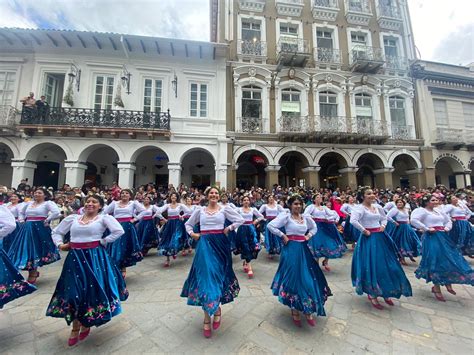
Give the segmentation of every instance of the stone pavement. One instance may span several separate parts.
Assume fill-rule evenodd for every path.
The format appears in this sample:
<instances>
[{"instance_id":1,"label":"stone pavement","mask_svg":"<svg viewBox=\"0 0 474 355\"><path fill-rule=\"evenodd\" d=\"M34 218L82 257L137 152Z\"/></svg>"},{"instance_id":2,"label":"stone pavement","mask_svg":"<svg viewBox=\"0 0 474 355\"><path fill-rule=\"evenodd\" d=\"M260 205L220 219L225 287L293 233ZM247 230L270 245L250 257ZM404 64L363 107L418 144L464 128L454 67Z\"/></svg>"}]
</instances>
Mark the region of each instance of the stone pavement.
<instances>
[{"instance_id":1,"label":"stone pavement","mask_svg":"<svg viewBox=\"0 0 474 355\"><path fill-rule=\"evenodd\" d=\"M104 326L93 329L88 339L71 349L66 345L70 330L63 319L45 317L45 311L60 273L61 262L42 268L37 292L6 305L0 312L0 353L4 354L109 353L135 354L142 353L290 353L359 354L363 353L386 354L474 354L474 287L454 285L457 297L444 292L447 303L436 302L430 291L430 287L414 277L415 264L404 268L413 286L414 297L395 300L395 306L381 311L372 308L366 298L355 295L350 281L350 265L352 252L347 253L343 259L330 261L332 271L326 275L334 295L326 304L327 317L318 317L316 329L305 324L301 330L293 325L288 308L280 304L271 294L269 287L279 260L268 260L263 250L254 266L255 278L249 281L242 271L239 258L234 256L234 267L241 286L241 293L234 303L224 306L222 326L209 340L202 337L202 312L200 308L187 306L185 299L178 297L193 257L178 257L169 269L162 268L164 258L156 256L154 251L135 267L129 269L127 280L130 297L123 305L123 313Z\"/></svg>"}]
</instances>

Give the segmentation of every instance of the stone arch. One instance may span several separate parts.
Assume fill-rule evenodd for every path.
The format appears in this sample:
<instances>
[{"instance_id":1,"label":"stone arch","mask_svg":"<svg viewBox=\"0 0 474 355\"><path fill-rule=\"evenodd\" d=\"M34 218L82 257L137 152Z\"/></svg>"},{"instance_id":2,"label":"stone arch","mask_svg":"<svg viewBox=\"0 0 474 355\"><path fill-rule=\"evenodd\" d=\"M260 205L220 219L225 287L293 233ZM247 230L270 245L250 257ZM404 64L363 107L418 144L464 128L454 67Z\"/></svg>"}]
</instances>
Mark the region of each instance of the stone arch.
<instances>
[{"instance_id":1,"label":"stone arch","mask_svg":"<svg viewBox=\"0 0 474 355\"><path fill-rule=\"evenodd\" d=\"M86 176L85 178L100 186L101 185L111 185L119 180L119 175L118 162L122 162L126 161L122 149L114 143L107 141L101 141L103 142L88 144L77 156L77 161L84 163L90 162L99 167L98 172L96 176ZM100 149L103 154L91 154ZM131 185L125 187L131 187Z\"/></svg>"},{"instance_id":2,"label":"stone arch","mask_svg":"<svg viewBox=\"0 0 474 355\"><path fill-rule=\"evenodd\" d=\"M319 174L319 186L323 187L332 188L341 187L349 185L343 175L345 171L351 170L350 164L351 160L345 151L337 149L327 148L321 151L316 155L315 160L320 167Z\"/></svg>"},{"instance_id":3,"label":"stone arch","mask_svg":"<svg viewBox=\"0 0 474 355\"><path fill-rule=\"evenodd\" d=\"M20 154L20 151L16 144L9 139L7 138L3 138L0 143L2 143L7 146L10 150L12 154L14 159L15 159L19 158Z\"/></svg>"},{"instance_id":4,"label":"stone arch","mask_svg":"<svg viewBox=\"0 0 474 355\"><path fill-rule=\"evenodd\" d=\"M118 157L118 161L126 161L126 158L121 148L116 144L112 142L108 141L102 141L99 143L95 143L95 142L88 145L77 155L77 160L82 162L83 161L85 162L91 153L97 149L103 148L104 147L111 148L116 153Z\"/></svg>"},{"instance_id":5,"label":"stone arch","mask_svg":"<svg viewBox=\"0 0 474 355\"><path fill-rule=\"evenodd\" d=\"M320 165L319 163L321 158L325 155L329 153L336 153L345 159L346 166L350 166L352 161L350 157L347 152L341 149L335 148L325 148L321 150L315 155L314 160L315 164Z\"/></svg>"},{"instance_id":6,"label":"stone arch","mask_svg":"<svg viewBox=\"0 0 474 355\"><path fill-rule=\"evenodd\" d=\"M415 161L417 170L418 169L422 169L422 164L418 156L413 152L409 150L401 150L397 151L394 151L390 156L388 160L387 166L393 166L394 160L398 157L402 155L407 155L409 156Z\"/></svg>"},{"instance_id":7,"label":"stone arch","mask_svg":"<svg viewBox=\"0 0 474 355\"><path fill-rule=\"evenodd\" d=\"M39 142L32 146L28 149L25 155L25 160L35 161L37 160L41 151L45 149L52 148L59 149L65 156L67 160L72 159L73 155L72 151L68 145L63 142L53 141L51 142Z\"/></svg>"},{"instance_id":8,"label":"stone arch","mask_svg":"<svg viewBox=\"0 0 474 355\"><path fill-rule=\"evenodd\" d=\"M216 180L216 159L213 153L208 149L201 147L192 147L181 154L180 160L181 168L181 182L190 187L195 187L203 190L208 186L215 184Z\"/></svg>"},{"instance_id":9,"label":"stone arch","mask_svg":"<svg viewBox=\"0 0 474 355\"><path fill-rule=\"evenodd\" d=\"M242 146L235 150L233 156L234 163L236 163L241 155L246 152L249 151L254 150L260 153L265 157L267 161L265 162L269 165L275 165L274 160L270 151L263 147L258 145L249 145L245 146Z\"/></svg>"},{"instance_id":10,"label":"stone arch","mask_svg":"<svg viewBox=\"0 0 474 355\"><path fill-rule=\"evenodd\" d=\"M353 166L357 166L357 162L360 157L366 154L370 154L375 156L380 159L383 165L383 167L387 167L390 165L387 163L387 159L385 155L381 152L370 148L365 148L367 149L362 149L355 153L354 158L353 156L352 162Z\"/></svg>"},{"instance_id":11,"label":"stone arch","mask_svg":"<svg viewBox=\"0 0 474 355\"><path fill-rule=\"evenodd\" d=\"M163 146L157 145L159 144L155 145L154 145L149 144L142 146L135 150L131 155L129 159L126 159L131 162L135 162L140 155L142 153L148 150L153 150L155 149L163 151L169 159L170 157L170 155Z\"/></svg>"},{"instance_id":12,"label":"stone arch","mask_svg":"<svg viewBox=\"0 0 474 355\"><path fill-rule=\"evenodd\" d=\"M437 157L433 163L436 166L438 162L442 160L446 160L449 162L458 163L454 165L450 164L453 169L453 171L457 172L461 172L465 170L467 170L467 168L464 163L460 158L453 154L449 153L443 153Z\"/></svg>"},{"instance_id":13,"label":"stone arch","mask_svg":"<svg viewBox=\"0 0 474 355\"><path fill-rule=\"evenodd\" d=\"M179 160L181 164L183 161L188 155L193 153L194 152L204 152L210 155L213 159L213 163L216 164L217 162L217 160L213 152L210 150L204 147L192 147L181 153Z\"/></svg>"},{"instance_id":14,"label":"stone arch","mask_svg":"<svg viewBox=\"0 0 474 355\"><path fill-rule=\"evenodd\" d=\"M305 149L300 147L294 146L290 146L292 147L285 147L279 150L276 154L274 158L274 160L278 165L280 158L281 160L282 156L290 152L297 152L304 156L306 159L309 166L314 165L314 161L310 153Z\"/></svg>"},{"instance_id":15,"label":"stone arch","mask_svg":"<svg viewBox=\"0 0 474 355\"><path fill-rule=\"evenodd\" d=\"M434 162L435 168L435 174L436 184L444 185L450 188L460 188L465 187L466 182L465 179L465 174L468 170L466 166L460 158L453 154L449 153L443 153L436 158Z\"/></svg>"}]
</instances>

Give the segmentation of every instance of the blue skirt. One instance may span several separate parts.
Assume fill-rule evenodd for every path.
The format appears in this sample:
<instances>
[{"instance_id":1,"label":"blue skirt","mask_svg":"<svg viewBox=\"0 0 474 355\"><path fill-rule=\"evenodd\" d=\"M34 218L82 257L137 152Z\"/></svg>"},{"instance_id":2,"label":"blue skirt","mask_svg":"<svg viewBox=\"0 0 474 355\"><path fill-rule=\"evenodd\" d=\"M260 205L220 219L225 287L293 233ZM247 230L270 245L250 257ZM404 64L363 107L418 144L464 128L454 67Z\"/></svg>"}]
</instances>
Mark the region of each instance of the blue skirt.
<instances>
[{"instance_id":1,"label":"blue skirt","mask_svg":"<svg viewBox=\"0 0 474 355\"><path fill-rule=\"evenodd\" d=\"M453 222L453 226L449 234L452 241L461 251L463 255L474 255L474 230L468 220L457 220Z\"/></svg>"},{"instance_id":2,"label":"blue skirt","mask_svg":"<svg viewBox=\"0 0 474 355\"><path fill-rule=\"evenodd\" d=\"M351 276L353 285L356 289L356 293L360 295L365 293L372 297L379 297L390 298L388 297L400 298L402 295L407 297L412 296L412 291L411 286L399 262L396 247L390 237L384 232L375 232L368 237L364 235L360 236L353 255Z\"/></svg>"},{"instance_id":3,"label":"blue skirt","mask_svg":"<svg viewBox=\"0 0 474 355\"><path fill-rule=\"evenodd\" d=\"M360 235L360 231L357 230L350 222L350 216L347 216L345 220L343 235L346 242L352 243L357 242Z\"/></svg>"},{"instance_id":4,"label":"blue skirt","mask_svg":"<svg viewBox=\"0 0 474 355\"><path fill-rule=\"evenodd\" d=\"M233 231L229 231L227 238L228 237L230 241L230 248L233 253L236 249L236 242L237 234L236 230L231 230ZM232 222L226 219L224 225L225 229L226 228L232 224Z\"/></svg>"},{"instance_id":5,"label":"blue skirt","mask_svg":"<svg viewBox=\"0 0 474 355\"><path fill-rule=\"evenodd\" d=\"M159 248L162 254L166 256L173 256L177 255L180 251L184 249L185 242L187 234L185 230L184 224L181 220L177 219L169 219L163 228L160 241Z\"/></svg>"},{"instance_id":6,"label":"blue skirt","mask_svg":"<svg viewBox=\"0 0 474 355\"><path fill-rule=\"evenodd\" d=\"M387 226L386 224L385 232L390 236L392 236L393 232L395 231L396 227L395 223L391 222L392 221L387 221Z\"/></svg>"},{"instance_id":7,"label":"blue skirt","mask_svg":"<svg viewBox=\"0 0 474 355\"><path fill-rule=\"evenodd\" d=\"M149 220L144 220L140 221L137 225L137 233L140 244L142 250L148 250L152 248L157 248L158 244L159 237L159 233L155 223L154 218Z\"/></svg>"},{"instance_id":8,"label":"blue skirt","mask_svg":"<svg viewBox=\"0 0 474 355\"><path fill-rule=\"evenodd\" d=\"M215 314L220 304L230 303L237 297L240 290L239 284L232 267L232 261L229 238L222 233L218 234L202 234L197 245L195 254L189 274L185 282L181 293L181 297L187 297L187 304L194 306L201 306L203 310L211 316Z\"/></svg>"},{"instance_id":9,"label":"blue skirt","mask_svg":"<svg viewBox=\"0 0 474 355\"><path fill-rule=\"evenodd\" d=\"M402 257L416 257L420 255L421 249L421 242L417 234L413 228L408 224L402 224L397 225L392 233L392 239L396 246L398 251Z\"/></svg>"},{"instance_id":10,"label":"blue skirt","mask_svg":"<svg viewBox=\"0 0 474 355\"><path fill-rule=\"evenodd\" d=\"M341 258L346 251L347 251L347 247L340 233L335 225L331 223L321 222L316 222L317 226L317 231L316 235L311 238L308 243L309 248L315 258L323 257L332 259L337 258Z\"/></svg>"},{"instance_id":11,"label":"blue skirt","mask_svg":"<svg viewBox=\"0 0 474 355\"><path fill-rule=\"evenodd\" d=\"M314 259L308 247L308 242L290 241L282 247L279 266L273 280L271 288L274 296L278 296L279 302L291 308L307 314L315 313L319 316L325 316L324 304L331 292L327 283L326 279L319 266Z\"/></svg>"},{"instance_id":12,"label":"blue skirt","mask_svg":"<svg viewBox=\"0 0 474 355\"><path fill-rule=\"evenodd\" d=\"M434 233L425 232L422 245L422 257L418 268L415 272L416 277L425 279L427 283L430 282L441 285L456 284L465 284L474 285L474 273L470 266L450 239L449 235L441 230Z\"/></svg>"},{"instance_id":13,"label":"blue skirt","mask_svg":"<svg viewBox=\"0 0 474 355\"><path fill-rule=\"evenodd\" d=\"M72 249L68 254L65 260L61 274L46 312L47 316L65 319L68 324L77 319L84 327L99 326L105 324L113 317L121 313L121 301L125 301L128 297L128 292L123 278L117 266L110 258L104 247L100 246L92 249Z\"/></svg>"},{"instance_id":14,"label":"blue skirt","mask_svg":"<svg viewBox=\"0 0 474 355\"><path fill-rule=\"evenodd\" d=\"M14 231L5 237L1 240L0 239L0 243L3 242L3 249L7 255L13 242L18 234L20 230L21 225L17 222L16 223L16 227Z\"/></svg>"},{"instance_id":15,"label":"blue skirt","mask_svg":"<svg viewBox=\"0 0 474 355\"><path fill-rule=\"evenodd\" d=\"M124 230L124 234L117 240L111 244L107 244L107 250L109 254L119 268L123 268L132 266L143 259L143 255L141 251L141 247L139 243L135 226L130 222L120 222L120 223Z\"/></svg>"},{"instance_id":16,"label":"blue skirt","mask_svg":"<svg viewBox=\"0 0 474 355\"><path fill-rule=\"evenodd\" d=\"M241 260L246 260L244 261L249 262L252 260L257 259L258 254L261 249L257 233L255 226L252 224L242 224L237 230L235 242L236 247L234 251L235 256L241 254Z\"/></svg>"},{"instance_id":17,"label":"blue skirt","mask_svg":"<svg viewBox=\"0 0 474 355\"><path fill-rule=\"evenodd\" d=\"M280 255L283 243L280 237L271 233L269 229L267 228L268 224L272 221L268 220L264 222L265 247L267 251L270 255L276 255L274 254Z\"/></svg>"},{"instance_id":18,"label":"blue skirt","mask_svg":"<svg viewBox=\"0 0 474 355\"><path fill-rule=\"evenodd\" d=\"M4 251L0 248L0 309L2 309L5 304L16 299L36 291L36 287L26 282L22 276L15 267L10 260Z\"/></svg>"},{"instance_id":19,"label":"blue skirt","mask_svg":"<svg viewBox=\"0 0 474 355\"><path fill-rule=\"evenodd\" d=\"M44 226L44 221L26 221L20 229L10 248L8 255L14 265L18 269L30 271L42 266L58 261L61 258L59 252L51 237L51 228Z\"/></svg>"}]
</instances>

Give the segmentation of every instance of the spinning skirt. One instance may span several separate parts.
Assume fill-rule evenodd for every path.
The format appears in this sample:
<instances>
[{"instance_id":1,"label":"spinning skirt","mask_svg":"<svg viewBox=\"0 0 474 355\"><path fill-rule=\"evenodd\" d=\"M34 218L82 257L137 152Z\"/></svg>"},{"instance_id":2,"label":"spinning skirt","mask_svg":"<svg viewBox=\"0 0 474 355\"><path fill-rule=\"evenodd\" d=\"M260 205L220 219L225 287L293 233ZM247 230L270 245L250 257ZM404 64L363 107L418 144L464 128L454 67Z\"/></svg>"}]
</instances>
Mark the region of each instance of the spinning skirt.
<instances>
[{"instance_id":1,"label":"spinning skirt","mask_svg":"<svg viewBox=\"0 0 474 355\"><path fill-rule=\"evenodd\" d=\"M347 247L342 237L335 224L323 222L316 222L317 226L317 233L308 241L308 245L314 257L317 258L323 257L332 259L337 258L341 258L346 251L347 251Z\"/></svg>"},{"instance_id":2,"label":"spinning skirt","mask_svg":"<svg viewBox=\"0 0 474 355\"><path fill-rule=\"evenodd\" d=\"M110 244L107 244L107 250L110 256L119 268L123 268L132 266L143 259L143 255L141 251L141 246L138 239L136 229L134 225L130 222L120 222L120 223L124 230L124 234L118 239L114 242Z\"/></svg>"},{"instance_id":3,"label":"spinning skirt","mask_svg":"<svg viewBox=\"0 0 474 355\"><path fill-rule=\"evenodd\" d=\"M162 254L166 256L173 256L177 255L180 251L184 249L185 242L187 234L185 230L184 223L178 218L168 219L168 220L161 232L159 247Z\"/></svg>"},{"instance_id":4,"label":"spinning skirt","mask_svg":"<svg viewBox=\"0 0 474 355\"><path fill-rule=\"evenodd\" d=\"M241 259L249 262L254 259L257 259L258 254L261 249L255 226L252 224L243 224L238 228L235 241L236 248L234 252L235 255L241 255Z\"/></svg>"},{"instance_id":5,"label":"spinning skirt","mask_svg":"<svg viewBox=\"0 0 474 355\"><path fill-rule=\"evenodd\" d=\"M398 251L402 257L416 257L420 255L421 249L421 242L416 232L409 224L405 224L401 223L398 227L397 225L392 233L391 237L396 246Z\"/></svg>"}]
</instances>

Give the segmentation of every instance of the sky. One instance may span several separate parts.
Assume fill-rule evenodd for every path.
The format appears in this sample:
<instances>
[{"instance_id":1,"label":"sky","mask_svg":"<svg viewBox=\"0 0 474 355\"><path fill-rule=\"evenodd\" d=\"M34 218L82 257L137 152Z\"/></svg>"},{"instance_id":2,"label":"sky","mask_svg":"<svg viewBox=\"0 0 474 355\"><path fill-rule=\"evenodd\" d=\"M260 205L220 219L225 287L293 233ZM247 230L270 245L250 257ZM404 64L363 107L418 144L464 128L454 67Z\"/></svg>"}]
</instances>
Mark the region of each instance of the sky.
<instances>
[{"instance_id":1,"label":"sky","mask_svg":"<svg viewBox=\"0 0 474 355\"><path fill-rule=\"evenodd\" d=\"M209 0L37 0L0 0L0 27L42 28L108 32L189 39L209 41ZM474 62L474 0L408 0L410 9L416 45L422 59L464 65Z\"/></svg>"}]
</instances>

